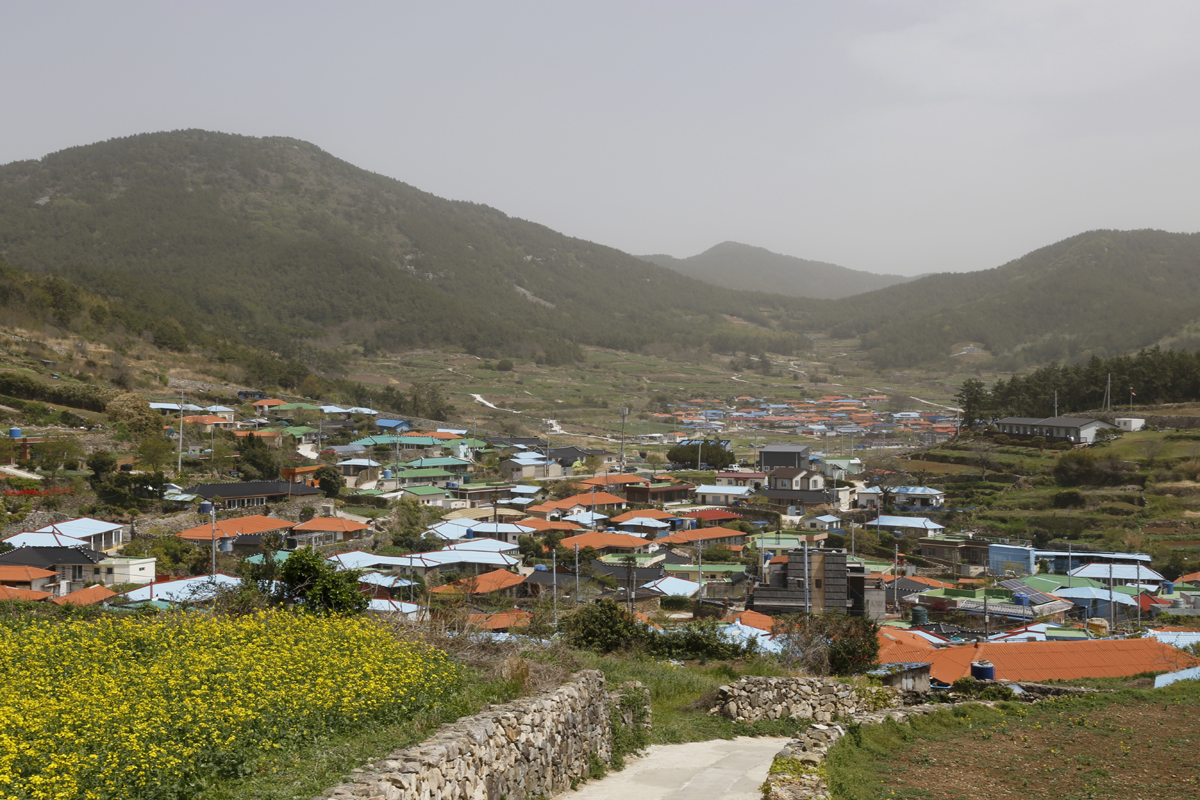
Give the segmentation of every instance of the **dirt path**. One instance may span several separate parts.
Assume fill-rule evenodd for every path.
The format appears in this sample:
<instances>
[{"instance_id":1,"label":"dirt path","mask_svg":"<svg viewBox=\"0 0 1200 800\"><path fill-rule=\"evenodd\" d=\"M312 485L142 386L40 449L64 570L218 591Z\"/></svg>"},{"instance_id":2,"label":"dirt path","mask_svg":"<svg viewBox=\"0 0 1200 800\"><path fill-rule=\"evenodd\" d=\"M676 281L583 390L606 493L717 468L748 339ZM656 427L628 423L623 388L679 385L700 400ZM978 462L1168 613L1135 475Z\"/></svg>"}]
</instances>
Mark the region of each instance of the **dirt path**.
<instances>
[{"instance_id":1,"label":"dirt path","mask_svg":"<svg viewBox=\"0 0 1200 800\"><path fill-rule=\"evenodd\" d=\"M760 800L762 786L774 756L786 743L788 739L739 737L733 740L720 740L674 745L653 745L644 758L630 759L625 770L581 785L578 790L556 796L564 800L710 800Z\"/></svg>"}]
</instances>

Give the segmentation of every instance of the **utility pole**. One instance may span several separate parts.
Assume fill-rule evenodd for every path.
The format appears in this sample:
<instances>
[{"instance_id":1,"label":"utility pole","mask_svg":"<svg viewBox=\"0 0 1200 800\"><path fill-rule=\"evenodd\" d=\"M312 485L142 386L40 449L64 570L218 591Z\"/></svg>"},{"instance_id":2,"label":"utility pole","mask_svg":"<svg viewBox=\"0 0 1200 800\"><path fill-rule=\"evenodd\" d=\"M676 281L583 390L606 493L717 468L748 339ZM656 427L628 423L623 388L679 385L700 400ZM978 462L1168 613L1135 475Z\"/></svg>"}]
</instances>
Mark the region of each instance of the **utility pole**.
<instances>
[{"instance_id":1,"label":"utility pole","mask_svg":"<svg viewBox=\"0 0 1200 800\"><path fill-rule=\"evenodd\" d=\"M1141 626L1141 606L1140 599L1142 591L1142 587L1140 583L1140 560L1135 564L1136 574L1136 578L1135 583L1138 587L1137 602L1138 609L1137 610L1137 622L1139 629Z\"/></svg>"},{"instance_id":2,"label":"utility pole","mask_svg":"<svg viewBox=\"0 0 1200 800\"><path fill-rule=\"evenodd\" d=\"M1058 393L1057 388L1054 392L1054 417L1057 418L1058 416Z\"/></svg>"},{"instance_id":3,"label":"utility pole","mask_svg":"<svg viewBox=\"0 0 1200 800\"><path fill-rule=\"evenodd\" d=\"M1110 610L1110 634L1115 634L1115 597L1113 589L1113 563L1111 558L1109 558L1109 583L1108 587L1110 596L1109 598Z\"/></svg>"},{"instance_id":4,"label":"utility pole","mask_svg":"<svg viewBox=\"0 0 1200 800\"><path fill-rule=\"evenodd\" d=\"M625 430L626 422L629 412L629 408L623 404L619 409L619 413L621 420L621 439L620 462L622 474L624 472L626 464L625 451Z\"/></svg>"},{"instance_id":5,"label":"utility pole","mask_svg":"<svg viewBox=\"0 0 1200 800\"><path fill-rule=\"evenodd\" d=\"M181 388L180 414L179 421L180 422L178 434L178 458L177 465L176 480L180 480L182 465L182 450L184 423L183 419L184 415L184 392Z\"/></svg>"},{"instance_id":6,"label":"utility pole","mask_svg":"<svg viewBox=\"0 0 1200 800\"><path fill-rule=\"evenodd\" d=\"M811 601L809 587L809 564L808 541L806 536L803 543L804 571L805 599L805 615L811 614Z\"/></svg>"},{"instance_id":7,"label":"utility pole","mask_svg":"<svg viewBox=\"0 0 1200 800\"><path fill-rule=\"evenodd\" d=\"M580 584L579 579L579 546L576 542L574 546L575 566L575 582L574 603L577 607L579 603Z\"/></svg>"},{"instance_id":8,"label":"utility pole","mask_svg":"<svg viewBox=\"0 0 1200 800\"><path fill-rule=\"evenodd\" d=\"M990 639L990 620L988 612L988 598L986 594L986 589L985 587L983 600L984 610L985 634L985 639Z\"/></svg>"},{"instance_id":9,"label":"utility pole","mask_svg":"<svg viewBox=\"0 0 1200 800\"><path fill-rule=\"evenodd\" d=\"M558 620L557 587L558 583L557 572L557 562L556 558L557 552L557 547L552 549L552 569L553 591L553 601L554 627L557 632Z\"/></svg>"},{"instance_id":10,"label":"utility pole","mask_svg":"<svg viewBox=\"0 0 1200 800\"><path fill-rule=\"evenodd\" d=\"M898 542L894 546L893 576L893 580L892 584L893 588L893 603L894 609L898 610L898 580L899 576L898 569Z\"/></svg>"}]
</instances>

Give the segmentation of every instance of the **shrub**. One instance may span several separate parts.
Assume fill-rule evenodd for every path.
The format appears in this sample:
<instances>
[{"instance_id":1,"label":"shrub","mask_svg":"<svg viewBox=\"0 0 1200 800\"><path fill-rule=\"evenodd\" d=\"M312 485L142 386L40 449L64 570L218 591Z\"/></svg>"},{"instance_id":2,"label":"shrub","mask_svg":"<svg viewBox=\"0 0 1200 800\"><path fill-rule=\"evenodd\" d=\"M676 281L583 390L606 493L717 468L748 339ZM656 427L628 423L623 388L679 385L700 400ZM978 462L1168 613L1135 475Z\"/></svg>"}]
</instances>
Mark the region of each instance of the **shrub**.
<instances>
[{"instance_id":1,"label":"shrub","mask_svg":"<svg viewBox=\"0 0 1200 800\"><path fill-rule=\"evenodd\" d=\"M1085 504L1085 499L1083 494L1077 490L1064 490L1054 495L1052 503L1055 508L1082 508Z\"/></svg>"}]
</instances>

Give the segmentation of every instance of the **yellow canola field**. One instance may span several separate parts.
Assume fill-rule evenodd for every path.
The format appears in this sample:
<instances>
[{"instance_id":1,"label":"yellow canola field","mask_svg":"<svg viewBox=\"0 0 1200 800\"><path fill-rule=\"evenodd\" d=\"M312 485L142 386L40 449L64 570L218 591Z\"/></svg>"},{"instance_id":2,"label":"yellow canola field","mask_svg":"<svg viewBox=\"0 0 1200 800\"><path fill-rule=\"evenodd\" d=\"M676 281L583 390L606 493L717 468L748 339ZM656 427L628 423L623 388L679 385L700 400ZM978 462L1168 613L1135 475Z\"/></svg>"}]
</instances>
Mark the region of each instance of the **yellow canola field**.
<instances>
[{"instance_id":1,"label":"yellow canola field","mask_svg":"<svg viewBox=\"0 0 1200 800\"><path fill-rule=\"evenodd\" d=\"M308 741L324 733L377 719L402 717L440 702L460 686L459 672L443 651L401 640L369 619L301 616L282 612L267 612L235 618L194 614L62 622L30 618L0 623L0 797L4 800L53 800L187 797L212 776L246 774L269 752Z\"/></svg>"}]
</instances>

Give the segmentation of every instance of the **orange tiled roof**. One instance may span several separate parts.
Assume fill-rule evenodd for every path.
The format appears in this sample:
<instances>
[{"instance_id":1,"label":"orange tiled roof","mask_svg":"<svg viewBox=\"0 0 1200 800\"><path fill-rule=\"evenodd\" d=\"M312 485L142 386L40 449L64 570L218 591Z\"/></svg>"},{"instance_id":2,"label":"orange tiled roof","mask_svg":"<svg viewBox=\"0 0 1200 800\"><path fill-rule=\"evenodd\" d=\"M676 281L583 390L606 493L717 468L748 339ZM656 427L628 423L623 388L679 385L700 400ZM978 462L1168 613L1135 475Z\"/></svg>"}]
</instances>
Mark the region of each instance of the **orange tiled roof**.
<instances>
[{"instance_id":1,"label":"orange tiled roof","mask_svg":"<svg viewBox=\"0 0 1200 800\"><path fill-rule=\"evenodd\" d=\"M42 601L51 597L51 593L47 592L27 590L0 585L0 600Z\"/></svg>"},{"instance_id":2,"label":"orange tiled roof","mask_svg":"<svg viewBox=\"0 0 1200 800\"><path fill-rule=\"evenodd\" d=\"M296 524L286 520L271 518L259 515L253 515L220 521L215 524L215 538L212 523L207 523L187 529L177 534L178 537L194 541L210 541L236 537L241 534L255 534L284 529L290 529Z\"/></svg>"},{"instance_id":3,"label":"orange tiled roof","mask_svg":"<svg viewBox=\"0 0 1200 800\"><path fill-rule=\"evenodd\" d=\"M1039 681L1093 677L1126 677L1146 672L1174 671L1200 665L1200 659L1151 638L1142 639L987 643L941 648L922 655L901 647L880 648L880 662L921 661L932 663L932 676L938 680L950 682L969 675L971 661L987 660L995 664L997 679L1017 681ZM904 632L889 631L890 636Z\"/></svg>"},{"instance_id":4,"label":"orange tiled roof","mask_svg":"<svg viewBox=\"0 0 1200 800\"><path fill-rule=\"evenodd\" d=\"M285 404L285 401L278 399L262 399L251 404L256 407L272 407Z\"/></svg>"},{"instance_id":5,"label":"orange tiled roof","mask_svg":"<svg viewBox=\"0 0 1200 800\"><path fill-rule=\"evenodd\" d=\"M679 516L690 518L694 518L702 520L710 520L741 519L741 515L720 509L704 509L699 511L685 513Z\"/></svg>"},{"instance_id":6,"label":"orange tiled roof","mask_svg":"<svg viewBox=\"0 0 1200 800\"><path fill-rule=\"evenodd\" d=\"M657 630L661 631L664 629L652 620L646 613L634 611L635 619Z\"/></svg>"},{"instance_id":7,"label":"orange tiled roof","mask_svg":"<svg viewBox=\"0 0 1200 800\"><path fill-rule=\"evenodd\" d=\"M744 625L772 633L775 622L773 618L767 615L751 610L746 611L730 613L720 621L730 623L737 621Z\"/></svg>"},{"instance_id":8,"label":"orange tiled roof","mask_svg":"<svg viewBox=\"0 0 1200 800\"><path fill-rule=\"evenodd\" d=\"M528 627L533 616L530 612L519 609L514 609L491 614L472 614L468 616L468 624L481 630L493 631Z\"/></svg>"},{"instance_id":9,"label":"orange tiled roof","mask_svg":"<svg viewBox=\"0 0 1200 800\"><path fill-rule=\"evenodd\" d=\"M500 569L470 578L466 578L432 589L432 593L447 594L485 594L510 588L524 582L524 576Z\"/></svg>"},{"instance_id":10,"label":"orange tiled roof","mask_svg":"<svg viewBox=\"0 0 1200 800\"><path fill-rule=\"evenodd\" d=\"M1176 583L1200 583L1200 571L1188 574L1179 576L1175 582Z\"/></svg>"},{"instance_id":11,"label":"orange tiled roof","mask_svg":"<svg viewBox=\"0 0 1200 800\"><path fill-rule=\"evenodd\" d=\"M38 568L24 565L0 564L0 584L7 583L30 583L38 579L55 577L57 573L53 571Z\"/></svg>"},{"instance_id":12,"label":"orange tiled roof","mask_svg":"<svg viewBox=\"0 0 1200 800\"><path fill-rule=\"evenodd\" d=\"M622 498L603 491L581 493L558 501L551 501L541 504L544 507L548 507L552 510L570 508L577 505L590 506L594 505L598 506L605 505L623 504L627 501Z\"/></svg>"},{"instance_id":13,"label":"orange tiled roof","mask_svg":"<svg viewBox=\"0 0 1200 800\"><path fill-rule=\"evenodd\" d=\"M60 597L53 598L51 602L61 606L69 604L81 606L93 605L102 602L107 599L116 596L116 593L101 585L95 585L75 591Z\"/></svg>"},{"instance_id":14,"label":"orange tiled roof","mask_svg":"<svg viewBox=\"0 0 1200 800\"><path fill-rule=\"evenodd\" d=\"M676 532L668 536L657 539L655 542L669 544L687 544L698 541L738 536L744 537L749 535L741 531L722 527L710 527Z\"/></svg>"},{"instance_id":15,"label":"orange tiled roof","mask_svg":"<svg viewBox=\"0 0 1200 800\"><path fill-rule=\"evenodd\" d=\"M632 548L641 548L649 544L648 540L638 536L628 534L601 532L589 532L565 538L560 542L560 546L570 549L577 545L581 548L590 547L598 549L609 547Z\"/></svg>"},{"instance_id":16,"label":"orange tiled roof","mask_svg":"<svg viewBox=\"0 0 1200 800\"><path fill-rule=\"evenodd\" d=\"M342 532L353 532L363 530L369 527L367 524L347 519L327 517L318 517L294 526L292 530L299 531Z\"/></svg>"},{"instance_id":17,"label":"orange tiled roof","mask_svg":"<svg viewBox=\"0 0 1200 800\"><path fill-rule=\"evenodd\" d=\"M948 583L925 577L917 576L902 576L909 580L929 586L933 588L958 588L955 584ZM896 577L890 574L885 575L881 575L883 582L891 582Z\"/></svg>"},{"instance_id":18,"label":"orange tiled roof","mask_svg":"<svg viewBox=\"0 0 1200 800\"><path fill-rule=\"evenodd\" d=\"M568 532L584 530L583 527L575 523L567 521L551 521L535 517L519 520L516 524L525 527L531 528L536 531L563 531Z\"/></svg>"}]
</instances>

